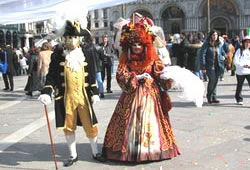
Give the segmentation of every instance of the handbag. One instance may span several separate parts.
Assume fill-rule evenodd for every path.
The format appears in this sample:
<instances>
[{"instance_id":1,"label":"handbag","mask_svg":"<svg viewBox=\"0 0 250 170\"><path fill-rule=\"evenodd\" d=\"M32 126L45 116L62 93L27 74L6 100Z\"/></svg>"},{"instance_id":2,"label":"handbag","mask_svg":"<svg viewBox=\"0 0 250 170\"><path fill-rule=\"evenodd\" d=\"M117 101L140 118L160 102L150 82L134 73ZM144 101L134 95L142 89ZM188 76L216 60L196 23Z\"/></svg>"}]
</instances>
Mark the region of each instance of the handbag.
<instances>
[{"instance_id":1,"label":"handbag","mask_svg":"<svg viewBox=\"0 0 250 170\"><path fill-rule=\"evenodd\" d=\"M3 72L1 73L6 74L7 70L7 55L5 51L4 54L5 58L4 63L0 62L0 72Z\"/></svg>"}]
</instances>

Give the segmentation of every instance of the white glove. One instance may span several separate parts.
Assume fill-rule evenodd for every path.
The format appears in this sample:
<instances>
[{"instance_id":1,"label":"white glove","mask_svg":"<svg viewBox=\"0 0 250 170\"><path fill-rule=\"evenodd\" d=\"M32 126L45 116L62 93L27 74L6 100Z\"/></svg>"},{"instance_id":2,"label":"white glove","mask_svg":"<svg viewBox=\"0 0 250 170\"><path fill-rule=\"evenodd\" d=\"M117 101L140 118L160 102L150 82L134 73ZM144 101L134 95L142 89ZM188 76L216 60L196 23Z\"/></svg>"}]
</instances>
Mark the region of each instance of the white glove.
<instances>
[{"instance_id":1,"label":"white glove","mask_svg":"<svg viewBox=\"0 0 250 170\"><path fill-rule=\"evenodd\" d=\"M147 73L144 73L144 78L151 79L152 79L151 75Z\"/></svg>"},{"instance_id":2,"label":"white glove","mask_svg":"<svg viewBox=\"0 0 250 170\"><path fill-rule=\"evenodd\" d=\"M92 103L93 104L95 104L100 101L100 97L98 95L94 95L91 97Z\"/></svg>"},{"instance_id":3,"label":"white glove","mask_svg":"<svg viewBox=\"0 0 250 170\"><path fill-rule=\"evenodd\" d=\"M47 105L51 103L51 97L50 96L46 94L43 94L39 96L38 100L45 105Z\"/></svg>"},{"instance_id":4,"label":"white glove","mask_svg":"<svg viewBox=\"0 0 250 170\"><path fill-rule=\"evenodd\" d=\"M139 80L146 78L150 79L153 78L149 75L151 74L145 73L144 73L140 75L136 75L136 79Z\"/></svg>"}]
</instances>

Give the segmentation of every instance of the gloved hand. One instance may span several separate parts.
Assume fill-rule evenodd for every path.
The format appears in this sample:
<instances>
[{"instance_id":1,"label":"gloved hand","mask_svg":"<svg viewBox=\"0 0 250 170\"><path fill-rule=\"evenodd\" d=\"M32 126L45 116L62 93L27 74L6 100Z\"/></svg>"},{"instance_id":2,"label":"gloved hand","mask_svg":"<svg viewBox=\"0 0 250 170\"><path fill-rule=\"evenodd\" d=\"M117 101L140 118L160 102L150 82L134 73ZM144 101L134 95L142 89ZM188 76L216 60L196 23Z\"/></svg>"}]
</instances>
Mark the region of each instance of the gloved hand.
<instances>
[{"instance_id":1,"label":"gloved hand","mask_svg":"<svg viewBox=\"0 0 250 170\"><path fill-rule=\"evenodd\" d=\"M139 80L147 78L149 79L153 78L149 75L151 74L145 73L144 73L140 75L136 75L136 79Z\"/></svg>"},{"instance_id":2,"label":"gloved hand","mask_svg":"<svg viewBox=\"0 0 250 170\"><path fill-rule=\"evenodd\" d=\"M152 79L151 75L148 73L144 73L144 78L151 79Z\"/></svg>"},{"instance_id":3,"label":"gloved hand","mask_svg":"<svg viewBox=\"0 0 250 170\"><path fill-rule=\"evenodd\" d=\"M99 100L100 102L100 97L98 95L94 95L91 97L92 103L92 104L96 104Z\"/></svg>"},{"instance_id":4,"label":"gloved hand","mask_svg":"<svg viewBox=\"0 0 250 170\"><path fill-rule=\"evenodd\" d=\"M45 105L47 105L51 103L51 97L50 96L46 94L43 94L39 96L38 100Z\"/></svg>"}]
</instances>

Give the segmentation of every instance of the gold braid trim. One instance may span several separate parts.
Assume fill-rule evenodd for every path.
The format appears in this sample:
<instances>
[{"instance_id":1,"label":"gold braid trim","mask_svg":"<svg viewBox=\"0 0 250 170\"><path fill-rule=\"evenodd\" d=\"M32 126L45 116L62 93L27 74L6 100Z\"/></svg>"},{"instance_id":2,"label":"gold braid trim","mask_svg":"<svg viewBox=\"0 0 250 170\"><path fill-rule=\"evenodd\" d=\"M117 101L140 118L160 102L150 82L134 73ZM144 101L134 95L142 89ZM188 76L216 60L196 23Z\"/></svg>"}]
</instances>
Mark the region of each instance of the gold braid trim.
<instances>
[{"instance_id":1,"label":"gold braid trim","mask_svg":"<svg viewBox=\"0 0 250 170\"><path fill-rule=\"evenodd\" d=\"M62 96L58 96L60 97L56 97L55 100L58 100L64 97Z\"/></svg>"},{"instance_id":2,"label":"gold braid trim","mask_svg":"<svg viewBox=\"0 0 250 170\"><path fill-rule=\"evenodd\" d=\"M53 86L49 85L45 85L44 88L51 88L53 91Z\"/></svg>"},{"instance_id":3,"label":"gold braid trim","mask_svg":"<svg viewBox=\"0 0 250 170\"><path fill-rule=\"evenodd\" d=\"M80 22L78 21L74 21L72 25L76 28L79 33L80 33Z\"/></svg>"}]
</instances>

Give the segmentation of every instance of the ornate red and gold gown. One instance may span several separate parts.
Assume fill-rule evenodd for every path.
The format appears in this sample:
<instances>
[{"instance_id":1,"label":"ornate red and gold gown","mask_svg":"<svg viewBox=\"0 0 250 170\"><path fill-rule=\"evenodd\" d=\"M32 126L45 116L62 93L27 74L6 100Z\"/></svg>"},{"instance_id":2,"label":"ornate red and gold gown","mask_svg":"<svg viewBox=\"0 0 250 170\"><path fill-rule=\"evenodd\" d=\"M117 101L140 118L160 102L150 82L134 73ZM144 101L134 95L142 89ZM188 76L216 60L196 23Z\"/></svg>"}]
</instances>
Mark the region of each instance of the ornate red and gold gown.
<instances>
[{"instance_id":1,"label":"ornate red and gold gown","mask_svg":"<svg viewBox=\"0 0 250 170\"><path fill-rule=\"evenodd\" d=\"M166 91L162 91L161 88L166 89L170 86L170 82L165 80L160 80L160 73L164 66L160 59L156 59L143 69L134 69L133 64L129 65L130 64L123 65L119 64L116 76L118 84L122 89L122 93L107 128L103 146L103 153L107 159L112 160L135 162L161 160L172 158L180 154L173 133L169 119L168 112L170 105L169 98ZM152 79L146 79L138 82L135 76L146 72L151 75Z\"/></svg>"}]
</instances>

